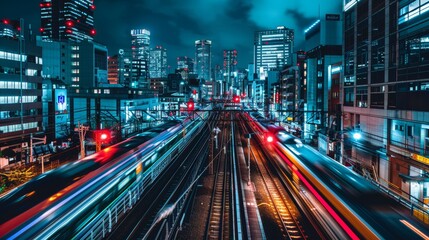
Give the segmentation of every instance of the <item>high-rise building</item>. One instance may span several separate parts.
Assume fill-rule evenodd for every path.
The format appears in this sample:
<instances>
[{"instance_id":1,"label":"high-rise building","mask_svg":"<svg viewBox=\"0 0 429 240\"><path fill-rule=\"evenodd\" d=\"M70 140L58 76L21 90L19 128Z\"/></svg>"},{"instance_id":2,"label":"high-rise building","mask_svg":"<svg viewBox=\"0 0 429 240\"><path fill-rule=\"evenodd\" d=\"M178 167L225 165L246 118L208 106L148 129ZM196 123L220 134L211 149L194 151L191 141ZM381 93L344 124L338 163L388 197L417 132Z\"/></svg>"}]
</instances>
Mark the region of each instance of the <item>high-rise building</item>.
<instances>
[{"instance_id":1,"label":"high-rise building","mask_svg":"<svg viewBox=\"0 0 429 240\"><path fill-rule=\"evenodd\" d=\"M356 141L351 150L347 155L357 162L367 172L376 174L378 178L387 180L386 186L398 186L405 196L411 195L415 200L426 201L429 197L429 184L423 180L427 178L429 170L429 105L427 101L429 97L429 83L428 79L429 57L429 1L390 0L386 1L369 0L345 1L344 6L344 71L343 124L345 129L353 129L361 134L362 138Z\"/></svg>"},{"instance_id":2,"label":"high-rise building","mask_svg":"<svg viewBox=\"0 0 429 240\"><path fill-rule=\"evenodd\" d=\"M187 73L192 74L194 73L194 61L192 58L185 56L181 56L177 58L177 70L185 70Z\"/></svg>"},{"instance_id":3,"label":"high-rise building","mask_svg":"<svg viewBox=\"0 0 429 240\"><path fill-rule=\"evenodd\" d=\"M43 40L61 41L66 40L78 41L87 40L92 41L96 33L94 26L94 14L95 6L92 0L42 0L40 4L41 18L41 23L40 30Z\"/></svg>"},{"instance_id":4,"label":"high-rise building","mask_svg":"<svg viewBox=\"0 0 429 240\"><path fill-rule=\"evenodd\" d=\"M331 91L331 87L329 67L331 64L340 62L342 58L342 23L340 14L325 14L325 16L317 20L304 31L305 40L306 60L305 79L306 77L306 100L304 108L305 110L304 138L307 139L318 136L317 129L321 129L324 135L331 126L329 119L331 119L335 116L334 109L329 109L329 94Z\"/></svg>"},{"instance_id":5,"label":"high-rise building","mask_svg":"<svg viewBox=\"0 0 429 240\"><path fill-rule=\"evenodd\" d=\"M150 31L145 29L132 29L131 32L132 55L134 59L149 59L150 45Z\"/></svg>"},{"instance_id":6,"label":"high-rise building","mask_svg":"<svg viewBox=\"0 0 429 240\"><path fill-rule=\"evenodd\" d=\"M195 72L198 76L198 78L208 80L210 80L211 68L211 48L212 42L209 40L198 40L196 41L195 42Z\"/></svg>"},{"instance_id":7,"label":"high-rise building","mask_svg":"<svg viewBox=\"0 0 429 240\"><path fill-rule=\"evenodd\" d=\"M9 34L0 37L0 45L1 47L0 56L0 150L4 156L9 152L7 156L12 159L19 155L24 156L24 150L21 144L25 142L29 143L30 133L47 130L42 127L42 61L42 51L41 47L37 46L35 38L21 28L17 29L12 26L5 26L12 36L20 36L12 39ZM16 156L10 156L12 152ZM21 160L18 156L16 159Z\"/></svg>"},{"instance_id":8,"label":"high-rise building","mask_svg":"<svg viewBox=\"0 0 429 240\"><path fill-rule=\"evenodd\" d=\"M149 63L150 43L150 31L143 29L132 29L131 32L131 43L132 65L132 77L133 81L145 80L149 78L149 71L148 67Z\"/></svg>"},{"instance_id":9,"label":"high-rise building","mask_svg":"<svg viewBox=\"0 0 429 240\"><path fill-rule=\"evenodd\" d=\"M149 70L150 74L150 78L166 78L167 76L167 67L168 69L167 60L167 49L162 47L163 46L156 46L155 48L151 49L150 54Z\"/></svg>"},{"instance_id":10,"label":"high-rise building","mask_svg":"<svg viewBox=\"0 0 429 240\"><path fill-rule=\"evenodd\" d=\"M131 85L132 84L131 77L132 66L131 55L131 50L126 51L123 49L119 49L118 54L108 57L108 82L111 84L119 84L125 87L136 87Z\"/></svg>"},{"instance_id":11,"label":"high-rise building","mask_svg":"<svg viewBox=\"0 0 429 240\"><path fill-rule=\"evenodd\" d=\"M119 61L120 59L118 55L113 55L115 56L109 56L108 59L108 80L109 84L118 84L119 82L119 76L120 72L119 65L120 67Z\"/></svg>"},{"instance_id":12,"label":"high-rise building","mask_svg":"<svg viewBox=\"0 0 429 240\"><path fill-rule=\"evenodd\" d=\"M21 29L19 20L3 19L0 23L0 37L5 38L14 38L16 39L20 36L19 35Z\"/></svg>"},{"instance_id":13,"label":"high-rise building","mask_svg":"<svg viewBox=\"0 0 429 240\"><path fill-rule=\"evenodd\" d=\"M237 54L237 50L233 49L235 50L224 50L223 53L223 59L224 79L224 85L223 83L224 88L223 91L226 92L230 90L230 88L233 88L240 89L240 85L236 83L236 76Z\"/></svg>"},{"instance_id":14,"label":"high-rise building","mask_svg":"<svg viewBox=\"0 0 429 240\"><path fill-rule=\"evenodd\" d=\"M254 37L254 55L255 71L258 75L260 80L265 80L268 70L280 70L286 65L292 65L292 54L294 50L294 30L282 26L276 27L278 29L268 30L256 31Z\"/></svg>"}]
</instances>

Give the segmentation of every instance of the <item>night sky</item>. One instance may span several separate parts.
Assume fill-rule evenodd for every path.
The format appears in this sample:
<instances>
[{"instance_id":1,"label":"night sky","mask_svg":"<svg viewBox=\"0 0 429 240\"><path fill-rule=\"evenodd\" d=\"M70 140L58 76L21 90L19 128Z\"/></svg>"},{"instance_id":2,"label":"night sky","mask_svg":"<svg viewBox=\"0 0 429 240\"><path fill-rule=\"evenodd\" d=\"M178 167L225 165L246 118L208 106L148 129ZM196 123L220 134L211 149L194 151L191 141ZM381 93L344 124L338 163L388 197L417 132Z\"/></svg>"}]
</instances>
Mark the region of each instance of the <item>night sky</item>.
<instances>
[{"instance_id":1,"label":"night sky","mask_svg":"<svg viewBox=\"0 0 429 240\"><path fill-rule=\"evenodd\" d=\"M151 32L151 47L160 45L168 49L168 64L175 68L176 64L175 59L179 56L188 56L194 58L195 50L194 41L201 39L207 39L212 41L212 56L213 64L222 64L222 50L227 49L238 49L238 68L247 68L247 64L253 62L253 37L255 31L260 30L274 29L278 26L284 26L295 30L295 50L304 49L303 40L303 31L319 17L319 12L323 15L327 13L341 13L342 7L342 0L187 0L95 0L95 27L98 32L94 40L107 46L110 55L116 54L120 48L126 49L130 48L130 30L134 28L145 28ZM33 0L15 0L4 3L0 9L0 18L16 19L23 18L27 27L30 23L34 32L38 31L40 24L40 16L39 1Z\"/></svg>"}]
</instances>

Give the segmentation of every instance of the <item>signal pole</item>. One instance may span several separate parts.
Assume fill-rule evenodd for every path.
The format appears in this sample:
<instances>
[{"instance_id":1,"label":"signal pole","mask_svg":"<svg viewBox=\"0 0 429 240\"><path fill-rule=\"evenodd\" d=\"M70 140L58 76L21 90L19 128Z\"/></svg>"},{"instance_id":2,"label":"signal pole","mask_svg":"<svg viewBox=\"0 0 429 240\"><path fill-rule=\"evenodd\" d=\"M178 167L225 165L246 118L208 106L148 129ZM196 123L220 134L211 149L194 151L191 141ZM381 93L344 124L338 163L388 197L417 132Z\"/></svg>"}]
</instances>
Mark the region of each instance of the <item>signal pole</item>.
<instances>
[{"instance_id":1,"label":"signal pole","mask_svg":"<svg viewBox=\"0 0 429 240\"><path fill-rule=\"evenodd\" d=\"M247 134L245 134L245 138L247 138L248 142L248 165L247 163L248 167L248 185L250 185L251 181L250 166L250 160L251 144L250 146L251 133Z\"/></svg>"},{"instance_id":2,"label":"signal pole","mask_svg":"<svg viewBox=\"0 0 429 240\"><path fill-rule=\"evenodd\" d=\"M82 125L84 124L79 124L78 122L78 127L73 130L78 131L79 135L80 146L81 152L80 157L81 155L80 159L85 157L85 137L86 133L89 129L89 127L85 126Z\"/></svg>"}]
</instances>

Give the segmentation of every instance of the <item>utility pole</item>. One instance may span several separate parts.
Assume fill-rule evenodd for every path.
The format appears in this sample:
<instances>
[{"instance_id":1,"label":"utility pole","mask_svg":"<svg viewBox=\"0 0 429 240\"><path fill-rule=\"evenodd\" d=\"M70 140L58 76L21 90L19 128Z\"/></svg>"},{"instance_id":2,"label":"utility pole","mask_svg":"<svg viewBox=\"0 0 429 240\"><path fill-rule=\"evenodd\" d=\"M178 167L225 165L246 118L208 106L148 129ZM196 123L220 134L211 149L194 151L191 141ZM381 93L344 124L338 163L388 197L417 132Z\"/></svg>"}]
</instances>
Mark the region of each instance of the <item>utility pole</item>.
<instances>
[{"instance_id":1,"label":"utility pole","mask_svg":"<svg viewBox=\"0 0 429 240\"><path fill-rule=\"evenodd\" d=\"M216 144L215 145L216 151L218 148L218 140L217 136L220 131L221 133L221 130L217 127L215 127L212 132L213 133L215 134L214 139ZM212 154L212 158L209 167L209 174L213 174L213 164L214 158L213 143L211 147Z\"/></svg>"},{"instance_id":2,"label":"utility pole","mask_svg":"<svg viewBox=\"0 0 429 240\"><path fill-rule=\"evenodd\" d=\"M250 185L251 181L250 166L250 160L251 144L250 146L251 133L247 133L249 134L245 134L245 138L247 138L248 142L248 165L247 163L248 167L248 185Z\"/></svg>"},{"instance_id":3,"label":"utility pole","mask_svg":"<svg viewBox=\"0 0 429 240\"><path fill-rule=\"evenodd\" d=\"M78 131L79 135L80 147L81 150L80 159L85 157L85 137L86 133L89 129L89 127L85 126L82 124L78 123L78 127L73 130Z\"/></svg>"},{"instance_id":4,"label":"utility pole","mask_svg":"<svg viewBox=\"0 0 429 240\"><path fill-rule=\"evenodd\" d=\"M33 145L46 144L46 134L43 138L39 138L33 137L33 136L32 132L30 135L30 163L34 162L33 161ZM41 160L42 168L42 173L44 173L44 157L43 155ZM33 143L33 139L41 141L42 142L39 142Z\"/></svg>"}]
</instances>

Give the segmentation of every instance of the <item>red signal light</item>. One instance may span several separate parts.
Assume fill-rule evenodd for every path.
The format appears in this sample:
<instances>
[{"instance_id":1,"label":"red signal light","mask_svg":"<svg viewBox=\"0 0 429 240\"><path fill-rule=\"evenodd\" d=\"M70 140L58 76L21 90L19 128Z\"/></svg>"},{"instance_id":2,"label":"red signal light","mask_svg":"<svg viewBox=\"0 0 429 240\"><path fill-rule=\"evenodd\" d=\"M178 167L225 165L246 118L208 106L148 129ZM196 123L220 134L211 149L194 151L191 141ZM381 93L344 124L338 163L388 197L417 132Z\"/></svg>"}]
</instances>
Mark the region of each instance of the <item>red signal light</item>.
<instances>
[{"instance_id":1,"label":"red signal light","mask_svg":"<svg viewBox=\"0 0 429 240\"><path fill-rule=\"evenodd\" d=\"M95 133L95 141L99 143L103 143L109 140L110 140L111 136L110 131L108 130L96 130Z\"/></svg>"},{"instance_id":2,"label":"red signal light","mask_svg":"<svg viewBox=\"0 0 429 240\"><path fill-rule=\"evenodd\" d=\"M101 133L100 136L100 140L106 140L108 137L109 136L105 133Z\"/></svg>"},{"instance_id":3,"label":"red signal light","mask_svg":"<svg viewBox=\"0 0 429 240\"><path fill-rule=\"evenodd\" d=\"M188 105L188 110L191 111L195 110L194 109L194 103L192 102L188 102L187 107Z\"/></svg>"},{"instance_id":4,"label":"red signal light","mask_svg":"<svg viewBox=\"0 0 429 240\"><path fill-rule=\"evenodd\" d=\"M73 26L73 22L70 20L68 21L66 21L66 26L71 27Z\"/></svg>"},{"instance_id":5,"label":"red signal light","mask_svg":"<svg viewBox=\"0 0 429 240\"><path fill-rule=\"evenodd\" d=\"M235 103L239 103L240 101L240 97L238 96L234 96L233 100Z\"/></svg>"},{"instance_id":6,"label":"red signal light","mask_svg":"<svg viewBox=\"0 0 429 240\"><path fill-rule=\"evenodd\" d=\"M96 30L94 29L93 28L90 32L91 35L95 35L96 34Z\"/></svg>"}]
</instances>

